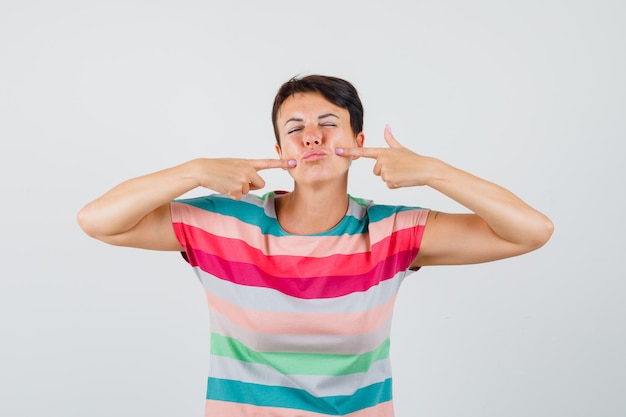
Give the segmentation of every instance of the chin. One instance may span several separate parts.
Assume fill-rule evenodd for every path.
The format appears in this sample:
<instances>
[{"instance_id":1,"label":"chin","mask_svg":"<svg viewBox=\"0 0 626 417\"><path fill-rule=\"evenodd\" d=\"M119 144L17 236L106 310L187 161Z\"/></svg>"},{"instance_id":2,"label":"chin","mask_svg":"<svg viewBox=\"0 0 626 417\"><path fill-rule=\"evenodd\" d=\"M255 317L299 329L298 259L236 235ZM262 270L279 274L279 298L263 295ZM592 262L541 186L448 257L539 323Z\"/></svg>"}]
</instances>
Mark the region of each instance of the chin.
<instances>
[{"instance_id":1,"label":"chin","mask_svg":"<svg viewBox=\"0 0 626 417\"><path fill-rule=\"evenodd\" d=\"M291 175L295 182L302 185L319 185L325 183L336 181L337 182L345 180L347 176L347 169L340 172L330 172L326 170L306 170L305 172L291 173Z\"/></svg>"}]
</instances>

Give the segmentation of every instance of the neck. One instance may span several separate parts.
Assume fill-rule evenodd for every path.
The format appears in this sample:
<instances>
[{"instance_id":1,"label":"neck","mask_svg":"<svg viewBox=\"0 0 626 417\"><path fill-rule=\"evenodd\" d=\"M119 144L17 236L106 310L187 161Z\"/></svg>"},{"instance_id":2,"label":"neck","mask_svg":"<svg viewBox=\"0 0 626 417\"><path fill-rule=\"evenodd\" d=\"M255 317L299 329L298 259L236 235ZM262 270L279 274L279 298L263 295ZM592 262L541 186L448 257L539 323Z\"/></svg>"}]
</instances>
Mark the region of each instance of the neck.
<instances>
[{"instance_id":1,"label":"neck","mask_svg":"<svg viewBox=\"0 0 626 417\"><path fill-rule=\"evenodd\" d=\"M331 229L341 221L345 215L348 207L347 188L347 182L343 183L336 183L332 186L320 187L308 187L295 185L294 190L290 193L280 196L276 198L276 211L279 223L285 231L295 234L310 234L321 233Z\"/></svg>"}]
</instances>

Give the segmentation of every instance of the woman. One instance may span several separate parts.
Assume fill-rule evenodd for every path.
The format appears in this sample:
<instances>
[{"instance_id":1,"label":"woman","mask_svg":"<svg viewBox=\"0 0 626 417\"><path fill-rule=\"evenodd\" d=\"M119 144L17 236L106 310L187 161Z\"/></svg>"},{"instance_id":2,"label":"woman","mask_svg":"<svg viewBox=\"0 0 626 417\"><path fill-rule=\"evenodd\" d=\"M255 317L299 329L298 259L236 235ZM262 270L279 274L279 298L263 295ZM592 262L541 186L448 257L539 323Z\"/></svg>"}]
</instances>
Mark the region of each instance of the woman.
<instances>
[{"instance_id":1,"label":"woman","mask_svg":"<svg viewBox=\"0 0 626 417\"><path fill-rule=\"evenodd\" d=\"M387 126L384 135L387 148L364 148L363 109L356 90L349 82L333 77L315 75L288 81L277 92L272 113L278 159L198 159L122 183L84 207L78 215L79 224L90 236L115 245L182 252L205 288L211 316L211 356L205 416L320 416L325 415L392 416L391 371L388 355L391 318L396 292L405 276L423 266L485 262L519 255L541 247L551 237L553 226L549 219L503 188L430 157L419 155L400 145ZM374 171L390 188L430 186L468 208L473 214L447 214L414 207L380 205L347 195L348 173L351 161L362 157L376 159ZM248 192L265 187L260 170L285 168L295 181L292 192L270 192L258 197ZM174 199L200 186L220 193L182 201Z\"/></svg>"}]
</instances>

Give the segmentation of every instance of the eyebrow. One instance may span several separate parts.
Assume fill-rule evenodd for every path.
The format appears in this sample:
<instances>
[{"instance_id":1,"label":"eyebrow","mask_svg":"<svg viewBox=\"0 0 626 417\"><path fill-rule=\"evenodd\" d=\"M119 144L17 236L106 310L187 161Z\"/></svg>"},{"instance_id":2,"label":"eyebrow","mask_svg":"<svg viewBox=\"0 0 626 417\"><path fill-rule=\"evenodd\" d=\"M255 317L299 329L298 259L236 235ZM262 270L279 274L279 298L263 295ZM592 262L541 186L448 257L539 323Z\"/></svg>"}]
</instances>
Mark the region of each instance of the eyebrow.
<instances>
[{"instance_id":1,"label":"eyebrow","mask_svg":"<svg viewBox=\"0 0 626 417\"><path fill-rule=\"evenodd\" d=\"M336 115L332 113L327 113L319 116L318 115L318 120L329 117L334 117L338 119L340 118ZM293 118L291 118L286 121L285 124L286 125L290 122L301 122L305 119L295 117Z\"/></svg>"}]
</instances>

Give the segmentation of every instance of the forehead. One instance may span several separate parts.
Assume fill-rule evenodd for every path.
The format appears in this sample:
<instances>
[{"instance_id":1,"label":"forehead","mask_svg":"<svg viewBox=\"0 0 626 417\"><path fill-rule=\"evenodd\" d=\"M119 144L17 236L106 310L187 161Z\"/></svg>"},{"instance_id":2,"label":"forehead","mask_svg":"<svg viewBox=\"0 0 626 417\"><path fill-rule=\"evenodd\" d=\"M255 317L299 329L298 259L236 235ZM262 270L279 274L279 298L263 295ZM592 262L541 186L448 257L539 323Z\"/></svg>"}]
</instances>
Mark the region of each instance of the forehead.
<instances>
[{"instance_id":1,"label":"forehead","mask_svg":"<svg viewBox=\"0 0 626 417\"><path fill-rule=\"evenodd\" d=\"M314 92L309 93L297 93L289 97L284 101L279 109L277 117L278 120L286 120L295 116L303 116L317 118L320 114L333 113L340 117L350 116L347 110L334 104L328 100L321 94Z\"/></svg>"}]
</instances>

